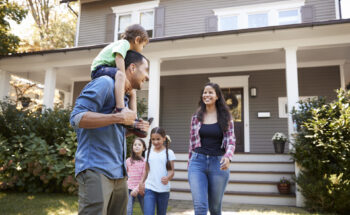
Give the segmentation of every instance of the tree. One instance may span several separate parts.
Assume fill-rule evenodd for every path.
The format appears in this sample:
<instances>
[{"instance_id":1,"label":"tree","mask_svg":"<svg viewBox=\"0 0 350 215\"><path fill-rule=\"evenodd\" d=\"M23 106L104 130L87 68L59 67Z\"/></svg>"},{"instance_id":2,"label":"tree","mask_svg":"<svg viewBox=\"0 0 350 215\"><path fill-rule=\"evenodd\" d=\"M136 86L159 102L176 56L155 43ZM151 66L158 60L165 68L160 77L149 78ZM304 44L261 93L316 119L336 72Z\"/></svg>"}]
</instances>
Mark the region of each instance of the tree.
<instances>
[{"instance_id":1,"label":"tree","mask_svg":"<svg viewBox=\"0 0 350 215\"><path fill-rule=\"evenodd\" d=\"M25 0L28 9L34 21L34 25L32 27L32 33L29 37L24 39L20 49L22 51L35 51L52 49L59 48L63 48L72 47L74 44L77 17L63 5L60 5L57 0Z\"/></svg>"},{"instance_id":2,"label":"tree","mask_svg":"<svg viewBox=\"0 0 350 215\"><path fill-rule=\"evenodd\" d=\"M0 0L0 55L6 55L10 54L15 53L19 45L20 39L20 38L15 35L10 33L10 24L8 20L12 20L19 24L27 14L27 11L21 7L21 6L14 2L10 2L9 0Z\"/></svg>"}]
</instances>

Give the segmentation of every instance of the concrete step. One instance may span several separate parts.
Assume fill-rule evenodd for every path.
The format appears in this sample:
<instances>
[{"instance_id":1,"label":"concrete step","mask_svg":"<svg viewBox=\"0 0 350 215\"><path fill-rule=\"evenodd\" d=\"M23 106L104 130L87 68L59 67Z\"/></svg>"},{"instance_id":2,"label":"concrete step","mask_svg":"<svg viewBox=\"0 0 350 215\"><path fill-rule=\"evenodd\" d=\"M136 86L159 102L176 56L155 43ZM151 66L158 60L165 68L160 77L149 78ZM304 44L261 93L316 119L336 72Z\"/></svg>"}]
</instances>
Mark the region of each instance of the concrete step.
<instances>
[{"instance_id":1,"label":"concrete step","mask_svg":"<svg viewBox=\"0 0 350 215\"><path fill-rule=\"evenodd\" d=\"M233 161L230 165L230 170L233 171L245 171L243 170L252 171L258 170L261 171L294 171L295 167L294 162L282 161L283 162L273 161ZM178 169L187 169L188 165L188 162L184 160L176 160L175 163L175 168Z\"/></svg>"},{"instance_id":2,"label":"concrete step","mask_svg":"<svg viewBox=\"0 0 350 215\"><path fill-rule=\"evenodd\" d=\"M244 171L230 171L230 180L243 181L279 181L283 176L287 179L291 180L293 175L295 175L294 171L246 171L242 170ZM187 170L179 169L175 169L175 174L174 178L178 178L182 179L184 178L188 178L188 175Z\"/></svg>"},{"instance_id":3,"label":"concrete step","mask_svg":"<svg viewBox=\"0 0 350 215\"><path fill-rule=\"evenodd\" d=\"M253 181L244 181L230 180L226 188L226 191L239 192L247 192L268 193L279 193L277 187L277 182L275 181L259 181L261 182ZM175 178L171 181L171 186L172 188L185 189L190 189L190 187L187 179L183 179ZM292 192L294 192L294 186L292 186Z\"/></svg>"},{"instance_id":4,"label":"concrete step","mask_svg":"<svg viewBox=\"0 0 350 215\"><path fill-rule=\"evenodd\" d=\"M272 205L276 205L295 206L296 204L296 199L294 194L283 195L274 193L270 193L242 192L237 192L227 191L225 193L223 201L226 202L238 204L253 204ZM179 189L173 188L171 190L170 197L171 199L184 200L192 200L192 194L191 194L189 189Z\"/></svg>"},{"instance_id":5,"label":"concrete step","mask_svg":"<svg viewBox=\"0 0 350 215\"><path fill-rule=\"evenodd\" d=\"M287 154L276 154L268 153L270 154L252 153L236 153L233 158L233 161L253 161L272 162L276 161L279 162L291 162L293 161L291 156ZM188 153L176 153L176 159L179 160L188 160Z\"/></svg>"}]
</instances>

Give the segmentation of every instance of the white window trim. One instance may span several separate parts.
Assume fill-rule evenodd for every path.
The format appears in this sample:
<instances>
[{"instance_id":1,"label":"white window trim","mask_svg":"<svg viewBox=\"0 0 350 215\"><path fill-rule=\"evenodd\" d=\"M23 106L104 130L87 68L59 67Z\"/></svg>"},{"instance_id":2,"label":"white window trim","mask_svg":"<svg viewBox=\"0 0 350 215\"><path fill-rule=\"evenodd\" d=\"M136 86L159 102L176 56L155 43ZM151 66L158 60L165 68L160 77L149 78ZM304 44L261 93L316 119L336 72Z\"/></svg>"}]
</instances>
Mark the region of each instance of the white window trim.
<instances>
[{"instance_id":1,"label":"white window trim","mask_svg":"<svg viewBox=\"0 0 350 215\"><path fill-rule=\"evenodd\" d=\"M159 0L155 0L157 1L151 1L139 3L131 4L129 4L121 6L112 7L113 13L117 14L116 15L115 25L114 40L114 41L118 40L118 36L119 32L118 33L119 25L119 17L125 15L131 15L131 24L140 24L140 14L143 12L153 12L154 15L154 8L158 7L159 5ZM145 29L148 30L152 30L150 29Z\"/></svg>"},{"instance_id":2,"label":"white window trim","mask_svg":"<svg viewBox=\"0 0 350 215\"><path fill-rule=\"evenodd\" d=\"M288 111L286 111L286 106L287 108L288 110L288 101L287 97L278 97L278 106L279 114L279 118L288 118ZM308 100L309 99L316 99L319 97L315 96L301 96L300 95L299 100L304 101Z\"/></svg>"},{"instance_id":3,"label":"white window trim","mask_svg":"<svg viewBox=\"0 0 350 215\"><path fill-rule=\"evenodd\" d=\"M268 3L260 4L256 4L245 6L233 7L225 8L213 9L214 14L219 17L217 18L220 23L220 17L225 16L238 16L238 29L248 28L248 15L262 13L268 13L268 26L279 25L279 16L278 12L280 11L298 9L299 17L299 24L301 21L301 15L300 8L305 5L305 0L291 0L289 1L283 1Z\"/></svg>"},{"instance_id":4,"label":"white window trim","mask_svg":"<svg viewBox=\"0 0 350 215\"><path fill-rule=\"evenodd\" d=\"M243 76L227 76L213 77L209 77L210 82L216 83L222 88L243 88L244 116L244 152L250 152L250 129L249 121L250 123L249 116L249 94L248 96L249 90L249 75L245 75Z\"/></svg>"}]
</instances>

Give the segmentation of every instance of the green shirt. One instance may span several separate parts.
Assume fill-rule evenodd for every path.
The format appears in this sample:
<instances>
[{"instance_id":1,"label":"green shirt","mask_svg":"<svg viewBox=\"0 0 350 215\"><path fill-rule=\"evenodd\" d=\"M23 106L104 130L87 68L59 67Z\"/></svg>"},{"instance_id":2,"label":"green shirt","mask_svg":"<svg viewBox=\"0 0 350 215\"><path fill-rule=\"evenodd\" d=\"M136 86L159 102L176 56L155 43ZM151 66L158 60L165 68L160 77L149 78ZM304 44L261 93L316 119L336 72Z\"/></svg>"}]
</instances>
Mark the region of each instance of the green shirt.
<instances>
[{"instance_id":1,"label":"green shirt","mask_svg":"<svg viewBox=\"0 0 350 215\"><path fill-rule=\"evenodd\" d=\"M120 54L125 59L126 54L127 52L130 48L130 44L127 40L123 39L112 43L102 49L95 59L93 61L91 67L91 71L94 71L98 66L103 65L107 65L112 67L116 67L115 59L116 55L116 53Z\"/></svg>"}]
</instances>

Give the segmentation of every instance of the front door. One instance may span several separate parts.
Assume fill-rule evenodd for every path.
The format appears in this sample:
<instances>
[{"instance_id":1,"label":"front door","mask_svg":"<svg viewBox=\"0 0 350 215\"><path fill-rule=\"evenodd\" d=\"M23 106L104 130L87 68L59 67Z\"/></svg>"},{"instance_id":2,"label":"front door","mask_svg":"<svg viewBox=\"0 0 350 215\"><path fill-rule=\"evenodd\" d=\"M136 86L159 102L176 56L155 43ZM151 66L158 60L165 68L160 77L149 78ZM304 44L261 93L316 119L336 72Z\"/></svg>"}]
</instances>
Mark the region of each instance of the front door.
<instances>
[{"instance_id":1,"label":"front door","mask_svg":"<svg viewBox=\"0 0 350 215\"><path fill-rule=\"evenodd\" d=\"M228 106L231 114L234 121L234 127L236 139L236 147L235 152L244 152L244 112L243 114L244 109L243 104L244 104L243 99L243 88L224 88L223 90L222 88L223 95Z\"/></svg>"}]
</instances>

